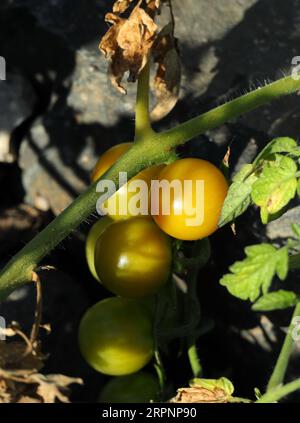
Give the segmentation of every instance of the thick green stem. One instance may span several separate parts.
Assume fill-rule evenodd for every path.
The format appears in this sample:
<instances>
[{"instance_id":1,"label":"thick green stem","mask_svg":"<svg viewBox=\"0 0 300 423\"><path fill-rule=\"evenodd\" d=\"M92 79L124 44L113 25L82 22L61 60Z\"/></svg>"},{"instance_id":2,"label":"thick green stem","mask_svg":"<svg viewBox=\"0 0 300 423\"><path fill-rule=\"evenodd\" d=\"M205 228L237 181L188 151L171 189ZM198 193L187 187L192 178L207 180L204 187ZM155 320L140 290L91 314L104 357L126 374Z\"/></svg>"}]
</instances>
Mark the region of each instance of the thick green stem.
<instances>
[{"instance_id":1,"label":"thick green stem","mask_svg":"<svg viewBox=\"0 0 300 423\"><path fill-rule=\"evenodd\" d=\"M97 181L82 194L77 198L58 216L17 254L11 259L1 272L0 277L0 301L8 295L15 289L32 280L32 272L37 266L40 261L57 245L81 224L91 214L96 211L96 203L100 196L96 191ZM164 154L152 154L144 144L138 144L127 152L100 180L107 179L114 181L117 189L119 185L119 172L127 171L128 179L133 176L147 165L153 163L164 161Z\"/></svg>"},{"instance_id":2,"label":"thick green stem","mask_svg":"<svg viewBox=\"0 0 300 423\"><path fill-rule=\"evenodd\" d=\"M214 109L190 120L162 134L163 138L170 147L183 143L206 131L221 125L226 122L270 102L297 91L300 89L300 80L296 80L292 76L288 76L263 87L257 89L249 93L237 98Z\"/></svg>"},{"instance_id":3,"label":"thick green stem","mask_svg":"<svg viewBox=\"0 0 300 423\"><path fill-rule=\"evenodd\" d=\"M284 397L295 391L300 389L300 378L299 378L283 386L280 386L276 388L266 392L260 399L255 402L257 403L272 403L278 401Z\"/></svg>"},{"instance_id":4,"label":"thick green stem","mask_svg":"<svg viewBox=\"0 0 300 423\"><path fill-rule=\"evenodd\" d=\"M154 132L151 126L149 111L149 80L150 66L148 62L140 74L138 80L137 94L136 103L136 108L135 131L135 141L138 142L154 134Z\"/></svg>"},{"instance_id":5,"label":"thick green stem","mask_svg":"<svg viewBox=\"0 0 300 423\"><path fill-rule=\"evenodd\" d=\"M300 303L298 303L295 308L291 322L280 353L276 363L275 367L268 384L267 388L267 392L275 388L283 383L289 360L294 342L292 335L293 327L294 324L293 321L296 316L300 316Z\"/></svg>"},{"instance_id":6,"label":"thick green stem","mask_svg":"<svg viewBox=\"0 0 300 423\"><path fill-rule=\"evenodd\" d=\"M161 134L157 134L150 130L146 120L146 112L144 98L145 91L141 90L138 96L137 127L137 137L141 142L136 143L103 177L117 182L119 172L127 171L129 178L147 166L158 163L166 162L172 153L175 147L204 132L240 115L287 94L300 90L300 80L297 81L291 77L286 77L267 86L263 87L214 109L175 128ZM4 298L16 288L31 280L31 272L37 265L51 250L74 230L95 210L97 200L99 196L95 190L94 184L80 196L49 225L20 251L5 267L0 274L0 299ZM139 84L143 88L147 76L145 71L145 76L140 79Z\"/></svg>"}]
</instances>

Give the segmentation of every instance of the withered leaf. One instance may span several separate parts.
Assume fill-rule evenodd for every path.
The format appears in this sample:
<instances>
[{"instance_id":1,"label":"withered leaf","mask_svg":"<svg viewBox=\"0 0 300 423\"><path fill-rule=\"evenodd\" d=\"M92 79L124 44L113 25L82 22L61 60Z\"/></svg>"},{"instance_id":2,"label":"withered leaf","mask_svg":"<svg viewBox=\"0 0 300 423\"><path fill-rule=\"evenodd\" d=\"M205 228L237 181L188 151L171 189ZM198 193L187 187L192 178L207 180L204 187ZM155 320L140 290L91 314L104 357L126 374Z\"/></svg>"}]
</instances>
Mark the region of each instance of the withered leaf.
<instances>
[{"instance_id":1,"label":"withered leaf","mask_svg":"<svg viewBox=\"0 0 300 423\"><path fill-rule=\"evenodd\" d=\"M216 388L213 390L211 390L199 387L192 387L188 388L182 388L177 391L177 395L169 402L176 403L228 403L228 396L222 389Z\"/></svg>"},{"instance_id":2,"label":"withered leaf","mask_svg":"<svg viewBox=\"0 0 300 423\"><path fill-rule=\"evenodd\" d=\"M157 121L165 116L173 109L177 102L179 94L181 77L181 64L176 40L173 35L173 23L171 22L164 27L158 36L153 48L154 61L158 63L157 71L154 82L154 88L157 101L156 104L151 113L151 118L153 121Z\"/></svg>"},{"instance_id":3,"label":"withered leaf","mask_svg":"<svg viewBox=\"0 0 300 423\"><path fill-rule=\"evenodd\" d=\"M157 26L151 16L144 9L140 7L142 1L140 0L127 19L122 18L112 13L107 14L105 18L107 22L112 23L112 27L107 32L102 39L99 46L100 50L103 52L110 63L108 72L112 83L121 93L126 93L125 89L121 84L124 74L129 71L128 81L134 82L148 60L157 30Z\"/></svg>"},{"instance_id":4,"label":"withered leaf","mask_svg":"<svg viewBox=\"0 0 300 423\"><path fill-rule=\"evenodd\" d=\"M155 13L160 10L161 0L146 0L148 12L149 10L151 15L151 12Z\"/></svg>"},{"instance_id":5,"label":"withered leaf","mask_svg":"<svg viewBox=\"0 0 300 423\"><path fill-rule=\"evenodd\" d=\"M132 2L134 0L116 0L113 6L113 13L120 14L124 13Z\"/></svg>"},{"instance_id":6,"label":"withered leaf","mask_svg":"<svg viewBox=\"0 0 300 423\"><path fill-rule=\"evenodd\" d=\"M83 384L82 379L78 378L73 378L58 374L49 375L45 376L41 374L36 374L31 376L31 379L37 383L38 383L37 394L42 398L44 403L55 403L57 399L61 402L68 403L70 402L68 396L69 391L68 389L69 385L74 384Z\"/></svg>"},{"instance_id":7,"label":"withered leaf","mask_svg":"<svg viewBox=\"0 0 300 423\"><path fill-rule=\"evenodd\" d=\"M228 168L229 167L229 163L231 154L231 148L232 147L228 146L225 156L223 158L223 162L224 166Z\"/></svg>"},{"instance_id":8,"label":"withered leaf","mask_svg":"<svg viewBox=\"0 0 300 423\"><path fill-rule=\"evenodd\" d=\"M113 6L113 13L117 14L121 14L125 12L134 0L116 0ZM147 6L146 10L149 12L154 12L157 10L159 10L160 6L161 0L146 0L146 4Z\"/></svg>"},{"instance_id":9,"label":"withered leaf","mask_svg":"<svg viewBox=\"0 0 300 423\"><path fill-rule=\"evenodd\" d=\"M0 402L8 401L9 402L34 402L53 403L57 400L65 403L69 402L69 385L74 384L84 384L81 378L73 378L58 374L48 375L43 375L39 373L33 373L29 371L21 370L16 370L6 371L0 369Z\"/></svg>"},{"instance_id":10,"label":"withered leaf","mask_svg":"<svg viewBox=\"0 0 300 423\"><path fill-rule=\"evenodd\" d=\"M24 395L25 396L21 396L17 402L20 403L41 403L41 400L40 400L36 398Z\"/></svg>"},{"instance_id":11,"label":"withered leaf","mask_svg":"<svg viewBox=\"0 0 300 423\"><path fill-rule=\"evenodd\" d=\"M82 378L73 378L58 374L50 375L44 375L38 372L43 367L46 357L41 351L41 343L38 341L36 328L40 326L41 318L41 310L40 306L41 292L38 296L37 312L35 315L35 322L31 331L31 336L29 337L22 331L18 322L12 322L9 328L3 330L1 333L8 337L18 336L18 340L0 341L0 403L53 403L57 401L65 402L69 402L69 385L76 383L83 384ZM37 278L36 283L39 283Z\"/></svg>"},{"instance_id":12,"label":"withered leaf","mask_svg":"<svg viewBox=\"0 0 300 423\"><path fill-rule=\"evenodd\" d=\"M0 403L10 403L11 401L11 395L8 389L8 386L6 380L2 379L0 379Z\"/></svg>"}]
</instances>

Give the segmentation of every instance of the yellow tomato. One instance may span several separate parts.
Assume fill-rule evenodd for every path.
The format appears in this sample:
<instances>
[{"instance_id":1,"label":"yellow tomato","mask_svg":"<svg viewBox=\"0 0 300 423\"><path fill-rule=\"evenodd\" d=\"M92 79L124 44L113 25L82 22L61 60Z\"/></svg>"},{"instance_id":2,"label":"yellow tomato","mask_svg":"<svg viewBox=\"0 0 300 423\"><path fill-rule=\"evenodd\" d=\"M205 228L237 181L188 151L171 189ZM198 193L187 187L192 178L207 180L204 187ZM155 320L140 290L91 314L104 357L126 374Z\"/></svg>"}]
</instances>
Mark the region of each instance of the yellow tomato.
<instances>
[{"instance_id":1,"label":"yellow tomato","mask_svg":"<svg viewBox=\"0 0 300 423\"><path fill-rule=\"evenodd\" d=\"M158 176L158 180L173 183L173 187L177 184L183 188L175 190L171 188L168 192L161 189L151 192L151 208L152 216L159 227L165 232L175 238L182 240L196 240L201 239L210 235L217 230L217 225L228 189L227 181L219 169L209 162L201 159L193 158L186 158L174 162L164 168Z\"/></svg>"},{"instance_id":2,"label":"yellow tomato","mask_svg":"<svg viewBox=\"0 0 300 423\"><path fill-rule=\"evenodd\" d=\"M93 182L100 178L126 151L131 147L133 143L132 142L128 142L126 143L122 143L114 146L110 148L104 153L101 155L97 163L96 164L91 176L91 179Z\"/></svg>"},{"instance_id":3,"label":"yellow tomato","mask_svg":"<svg viewBox=\"0 0 300 423\"><path fill-rule=\"evenodd\" d=\"M91 307L82 318L79 328L79 344L81 353L89 365L96 370L105 374L115 376L127 375L138 371L144 367L151 359L153 355L153 335L152 318L148 311L138 301L117 297L113 297L101 301Z\"/></svg>"},{"instance_id":4,"label":"yellow tomato","mask_svg":"<svg viewBox=\"0 0 300 423\"><path fill-rule=\"evenodd\" d=\"M128 220L116 222L108 227L101 235L96 243L95 258L95 268L99 278L104 286L109 290L117 295L134 298L147 296L156 293L161 286L167 282L171 271L172 255L172 248L171 239L162 231L158 227L151 219L140 217L136 217Z\"/></svg>"},{"instance_id":5,"label":"yellow tomato","mask_svg":"<svg viewBox=\"0 0 300 423\"><path fill-rule=\"evenodd\" d=\"M151 181L156 178L158 174L166 165L156 165L145 169L129 180L127 184L124 185L103 204L106 214L114 220L120 220L127 219L131 217L150 215L148 201L149 203L149 193L151 185ZM92 174L92 181L97 180L131 147L132 143L123 143L115 146L106 151L99 159ZM136 184L141 180L142 189L140 186L131 191L128 185L132 183Z\"/></svg>"},{"instance_id":6,"label":"yellow tomato","mask_svg":"<svg viewBox=\"0 0 300 423\"><path fill-rule=\"evenodd\" d=\"M96 280L97 279L100 283L100 281L95 269L94 260L95 249L96 243L98 239L102 233L113 221L108 217L104 217L104 218L98 220L91 228L88 234L86 241L86 258L88 266L90 270L90 271Z\"/></svg>"}]
</instances>

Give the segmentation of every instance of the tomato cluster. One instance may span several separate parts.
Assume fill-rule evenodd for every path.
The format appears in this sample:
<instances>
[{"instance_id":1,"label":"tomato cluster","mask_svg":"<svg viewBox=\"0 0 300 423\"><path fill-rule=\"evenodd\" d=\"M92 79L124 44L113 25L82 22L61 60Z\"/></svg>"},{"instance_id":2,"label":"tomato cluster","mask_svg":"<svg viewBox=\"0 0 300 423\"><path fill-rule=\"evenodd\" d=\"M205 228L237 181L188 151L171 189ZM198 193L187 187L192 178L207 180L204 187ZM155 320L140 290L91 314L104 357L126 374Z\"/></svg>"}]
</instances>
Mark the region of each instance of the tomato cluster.
<instances>
[{"instance_id":1,"label":"tomato cluster","mask_svg":"<svg viewBox=\"0 0 300 423\"><path fill-rule=\"evenodd\" d=\"M109 375L122 376L111 381L103 391L100 400L112 402L114 397L123 399L123 389L131 381L133 387L140 387L145 379L150 387L149 395L155 398L154 390L158 388L149 375L131 374L143 368L152 358L154 345L151 312L142 303L140 298L156 294L169 279L172 271L172 239L187 240L198 240L211 235L217 228L217 224L228 188L226 180L220 170L206 160L192 158L178 160L170 164L150 167L142 171L124 185L105 202L106 216L100 219L92 226L86 241L86 259L92 275L112 293L117 296L99 302L89 309L82 319L79 330L79 342L81 351L85 359L95 370ZM138 212L134 214L129 207L126 212L119 213L119 204L133 200L134 193L129 187L130 182L143 180L149 192L146 213ZM100 157L92 174L92 182L97 180L131 147L132 143L124 143L113 147ZM174 190L174 182L183 186L188 179L189 183L187 191ZM166 181L171 187L167 196L161 187ZM156 181L158 189L154 193L152 181ZM125 397L131 398L131 392L126 392ZM167 204L167 214L164 208Z\"/></svg>"}]
</instances>

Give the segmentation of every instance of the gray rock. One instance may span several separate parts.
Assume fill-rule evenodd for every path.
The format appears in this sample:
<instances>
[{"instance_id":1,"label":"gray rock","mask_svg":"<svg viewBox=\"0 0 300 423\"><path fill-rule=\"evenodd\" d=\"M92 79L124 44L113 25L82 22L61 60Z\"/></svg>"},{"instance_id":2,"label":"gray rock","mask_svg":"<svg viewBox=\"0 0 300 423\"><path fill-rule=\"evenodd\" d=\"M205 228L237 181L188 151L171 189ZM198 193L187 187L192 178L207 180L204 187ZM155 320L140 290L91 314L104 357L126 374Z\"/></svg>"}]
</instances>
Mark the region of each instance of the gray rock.
<instances>
[{"instance_id":1,"label":"gray rock","mask_svg":"<svg viewBox=\"0 0 300 423\"><path fill-rule=\"evenodd\" d=\"M30 83L21 75L9 73L6 76L6 80L0 81L1 88L0 91L0 162L10 162L14 161L15 157L11 142L11 137L14 130L27 119L32 115L35 102L36 102L36 96Z\"/></svg>"},{"instance_id":2,"label":"gray rock","mask_svg":"<svg viewBox=\"0 0 300 423\"><path fill-rule=\"evenodd\" d=\"M284 240L288 238L293 236L293 233L291 225L294 223L300 224L300 205L289 210L285 213L278 219L272 222L267 225L267 235L270 240Z\"/></svg>"}]
</instances>

